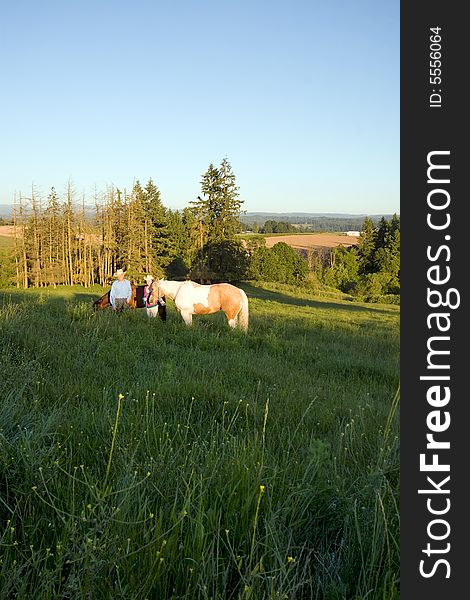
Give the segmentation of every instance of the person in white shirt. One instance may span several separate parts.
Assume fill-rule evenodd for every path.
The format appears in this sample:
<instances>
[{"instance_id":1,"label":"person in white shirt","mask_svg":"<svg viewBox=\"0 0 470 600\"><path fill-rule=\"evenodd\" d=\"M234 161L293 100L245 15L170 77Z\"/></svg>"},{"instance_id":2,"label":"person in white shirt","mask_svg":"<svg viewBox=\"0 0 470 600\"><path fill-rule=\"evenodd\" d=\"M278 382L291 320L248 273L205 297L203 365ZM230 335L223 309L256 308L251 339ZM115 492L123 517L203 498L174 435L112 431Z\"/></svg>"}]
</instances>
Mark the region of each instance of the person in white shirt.
<instances>
[{"instance_id":1,"label":"person in white shirt","mask_svg":"<svg viewBox=\"0 0 470 600\"><path fill-rule=\"evenodd\" d=\"M113 282L110 293L110 302L113 310L121 312L128 307L132 296L132 289L129 280L125 279L125 273L122 269L118 269L115 274L117 280Z\"/></svg>"}]
</instances>

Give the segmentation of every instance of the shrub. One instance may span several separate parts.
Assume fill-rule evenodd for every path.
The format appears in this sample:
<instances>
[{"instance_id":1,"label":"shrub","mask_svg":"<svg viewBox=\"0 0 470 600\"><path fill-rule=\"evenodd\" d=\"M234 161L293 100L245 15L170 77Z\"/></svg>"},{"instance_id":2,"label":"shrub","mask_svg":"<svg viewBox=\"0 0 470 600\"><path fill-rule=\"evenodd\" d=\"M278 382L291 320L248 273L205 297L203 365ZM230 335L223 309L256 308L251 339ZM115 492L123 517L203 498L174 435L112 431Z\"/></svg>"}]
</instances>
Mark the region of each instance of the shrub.
<instances>
[{"instance_id":1,"label":"shrub","mask_svg":"<svg viewBox=\"0 0 470 600\"><path fill-rule=\"evenodd\" d=\"M292 248L283 242L279 242L270 249L263 247L258 248L251 254L248 276L252 279L259 280L272 281L284 283L295 283L304 280L309 272L307 262Z\"/></svg>"},{"instance_id":2,"label":"shrub","mask_svg":"<svg viewBox=\"0 0 470 600\"><path fill-rule=\"evenodd\" d=\"M190 273L191 279L209 280L213 282L220 281L238 281L246 276L249 261L248 254L241 241L236 240L226 240L219 242L206 244L196 257L193 268Z\"/></svg>"}]
</instances>

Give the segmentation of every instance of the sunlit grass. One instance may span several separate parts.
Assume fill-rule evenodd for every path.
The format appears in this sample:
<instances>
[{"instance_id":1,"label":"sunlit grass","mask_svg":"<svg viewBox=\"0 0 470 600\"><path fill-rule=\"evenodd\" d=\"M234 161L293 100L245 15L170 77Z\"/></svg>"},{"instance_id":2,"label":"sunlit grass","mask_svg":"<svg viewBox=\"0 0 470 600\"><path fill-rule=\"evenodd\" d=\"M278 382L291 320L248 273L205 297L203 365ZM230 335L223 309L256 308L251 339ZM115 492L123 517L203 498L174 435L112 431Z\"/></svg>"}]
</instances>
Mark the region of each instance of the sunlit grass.
<instances>
[{"instance_id":1,"label":"sunlit grass","mask_svg":"<svg viewBox=\"0 0 470 600\"><path fill-rule=\"evenodd\" d=\"M398 598L399 557L398 546L398 309L394 306L370 306L313 296L284 286L261 286L245 285L250 301L249 334L229 330L222 314L196 318L192 329L186 328L169 300L167 322L147 320L144 310L121 315L91 310L91 300L101 295L101 288L12 291L0 293L0 334L2 338L0 422L0 598L326 598Z\"/></svg>"}]
</instances>

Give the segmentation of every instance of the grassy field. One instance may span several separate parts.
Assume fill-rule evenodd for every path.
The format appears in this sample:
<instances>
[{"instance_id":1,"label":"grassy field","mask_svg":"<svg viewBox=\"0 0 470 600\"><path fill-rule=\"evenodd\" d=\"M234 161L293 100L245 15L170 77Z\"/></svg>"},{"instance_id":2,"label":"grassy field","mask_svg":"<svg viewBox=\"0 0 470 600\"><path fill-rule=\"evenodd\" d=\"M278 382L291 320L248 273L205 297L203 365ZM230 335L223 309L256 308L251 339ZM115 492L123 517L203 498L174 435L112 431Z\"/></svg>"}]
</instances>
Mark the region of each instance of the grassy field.
<instances>
[{"instance_id":1,"label":"grassy field","mask_svg":"<svg viewBox=\"0 0 470 600\"><path fill-rule=\"evenodd\" d=\"M16 280L14 257L14 238L5 236L0 234L0 289L4 286L9 286ZM2 228L0 225L0 231Z\"/></svg>"},{"instance_id":2,"label":"grassy field","mask_svg":"<svg viewBox=\"0 0 470 600\"><path fill-rule=\"evenodd\" d=\"M103 293L101 289L66 288L0 292L1 374L0 393L0 599L140 599L399 599L399 461L398 450L399 310L396 306L359 304L315 297L288 287L245 284L250 303L249 334L229 330L222 314L195 318L195 326L188 330L169 300L167 322L148 321L143 310L117 316L108 311L93 312L90 301Z\"/></svg>"}]
</instances>

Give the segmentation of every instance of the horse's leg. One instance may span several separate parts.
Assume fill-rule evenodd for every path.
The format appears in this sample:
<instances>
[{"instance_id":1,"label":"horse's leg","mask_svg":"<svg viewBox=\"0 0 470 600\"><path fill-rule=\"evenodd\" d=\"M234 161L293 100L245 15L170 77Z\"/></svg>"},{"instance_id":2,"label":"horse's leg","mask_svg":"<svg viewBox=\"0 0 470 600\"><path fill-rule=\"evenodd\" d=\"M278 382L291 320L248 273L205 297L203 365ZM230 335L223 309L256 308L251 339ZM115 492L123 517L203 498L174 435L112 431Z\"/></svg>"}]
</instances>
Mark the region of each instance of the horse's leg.
<instances>
[{"instance_id":1,"label":"horse's leg","mask_svg":"<svg viewBox=\"0 0 470 600\"><path fill-rule=\"evenodd\" d=\"M230 327L234 329L237 327L238 321L238 315L233 318L230 318L227 316L228 323Z\"/></svg>"},{"instance_id":2,"label":"horse's leg","mask_svg":"<svg viewBox=\"0 0 470 600\"><path fill-rule=\"evenodd\" d=\"M160 304L159 303L158 310L158 314L162 321L166 321L166 303L162 305ZM162 297L163 301L165 301L165 297Z\"/></svg>"},{"instance_id":3,"label":"horse's leg","mask_svg":"<svg viewBox=\"0 0 470 600\"><path fill-rule=\"evenodd\" d=\"M188 311L181 311L181 315L186 325L191 326L192 324L192 313Z\"/></svg>"},{"instance_id":4,"label":"horse's leg","mask_svg":"<svg viewBox=\"0 0 470 600\"><path fill-rule=\"evenodd\" d=\"M238 323L238 311L234 307L229 304L228 306L221 307L221 309L225 313L229 326L234 329L237 327Z\"/></svg>"}]
</instances>

